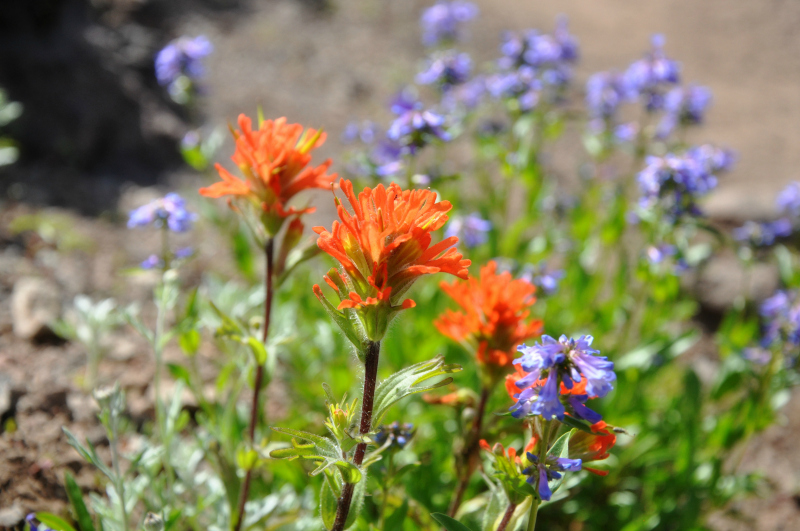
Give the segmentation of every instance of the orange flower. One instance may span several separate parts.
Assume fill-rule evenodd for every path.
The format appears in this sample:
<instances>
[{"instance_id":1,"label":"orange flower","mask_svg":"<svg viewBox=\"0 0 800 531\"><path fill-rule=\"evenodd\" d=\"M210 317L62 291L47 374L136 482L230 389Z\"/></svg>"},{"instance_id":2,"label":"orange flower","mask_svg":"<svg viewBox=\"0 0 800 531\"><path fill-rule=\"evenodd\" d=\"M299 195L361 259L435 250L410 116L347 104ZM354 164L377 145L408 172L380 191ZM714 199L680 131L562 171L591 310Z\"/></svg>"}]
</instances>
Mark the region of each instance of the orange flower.
<instances>
[{"instance_id":1,"label":"orange flower","mask_svg":"<svg viewBox=\"0 0 800 531\"><path fill-rule=\"evenodd\" d=\"M448 219L447 213L452 207L448 201L436 201L436 193L429 190L403 190L394 182L386 188L382 183L373 189L365 188L356 198L351 181L341 179L340 186L353 210L352 214L336 199L339 221L334 221L330 232L323 227L313 228L319 235L317 243L320 249L340 262L344 274L340 276L334 271L325 277L326 282L338 292L341 302L336 310L353 309L359 311L369 339L376 340L382 337L392 313L416 305L411 299L399 301L416 279L423 275L443 272L467 279L469 262L453 247L458 240L455 236L432 245L432 232L442 227ZM316 285L314 291L320 296L322 291Z\"/></svg>"},{"instance_id":2,"label":"orange flower","mask_svg":"<svg viewBox=\"0 0 800 531\"><path fill-rule=\"evenodd\" d=\"M581 431L577 431L570 437L569 444L569 457L575 459L581 459L584 464L583 469L595 474L603 476L607 475L609 471L598 470L584 466L588 462L604 460L609 457L609 450L616 444L616 436L604 421L599 421L591 426L592 434Z\"/></svg>"},{"instance_id":3,"label":"orange flower","mask_svg":"<svg viewBox=\"0 0 800 531\"><path fill-rule=\"evenodd\" d=\"M219 164L215 166L223 180L198 191L202 195L214 198L228 195L247 198L260 208L265 226L270 234L276 233L286 217L312 212L314 208L297 209L286 206L290 199L300 191L312 188L328 188L335 179L337 174L325 175L331 164L330 159L316 167L307 167L311 159L310 151L322 145L326 137L325 133L310 128L304 131L301 124L287 124L285 118L260 122L258 130L253 130L251 119L241 113L238 119L240 132L231 129L236 142L236 149L232 158L246 179L238 179Z\"/></svg>"},{"instance_id":4,"label":"orange flower","mask_svg":"<svg viewBox=\"0 0 800 531\"><path fill-rule=\"evenodd\" d=\"M529 308L535 303L535 286L522 279L514 280L509 272L497 274L497 263L491 261L481 269L479 280L471 276L466 282L442 283L441 287L464 310L459 312L448 310L433 323L441 333L457 341L468 344L475 350L479 362L498 367L506 367L511 365L518 345L526 339L540 335L542 330L542 323L539 319L526 322L530 314Z\"/></svg>"}]
</instances>

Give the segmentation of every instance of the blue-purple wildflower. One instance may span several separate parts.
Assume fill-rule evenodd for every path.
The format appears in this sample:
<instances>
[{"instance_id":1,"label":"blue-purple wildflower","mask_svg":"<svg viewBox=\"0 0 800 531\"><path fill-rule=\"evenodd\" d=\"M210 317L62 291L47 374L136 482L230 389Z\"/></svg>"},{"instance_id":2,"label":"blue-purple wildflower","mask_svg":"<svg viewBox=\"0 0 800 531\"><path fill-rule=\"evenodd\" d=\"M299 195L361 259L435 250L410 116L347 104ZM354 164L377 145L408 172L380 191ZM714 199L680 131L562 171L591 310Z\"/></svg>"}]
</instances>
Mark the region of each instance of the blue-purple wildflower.
<instances>
[{"instance_id":1,"label":"blue-purple wildflower","mask_svg":"<svg viewBox=\"0 0 800 531\"><path fill-rule=\"evenodd\" d=\"M423 147L436 139L446 142L451 140L451 135L444 129L445 117L430 110L409 110L402 114L392 123L387 132L388 138L406 148L411 155L415 154L417 150Z\"/></svg>"},{"instance_id":2,"label":"blue-purple wildflower","mask_svg":"<svg viewBox=\"0 0 800 531\"><path fill-rule=\"evenodd\" d=\"M582 460L557 457L553 456L547 456L543 463L539 461L539 457L529 451L526 458L534 465L523 470L522 473L530 477L526 480L529 484L538 486L538 491L540 499L548 502L551 498L552 492L548 484L549 481L562 478L562 472L570 471L575 472L582 470Z\"/></svg>"},{"instance_id":3,"label":"blue-purple wildflower","mask_svg":"<svg viewBox=\"0 0 800 531\"><path fill-rule=\"evenodd\" d=\"M472 70L472 61L469 55L465 53L459 53L453 50L434 53L427 61L425 67L416 77L416 82L423 85L437 85L443 92L447 92L455 86L463 84L468 81Z\"/></svg>"},{"instance_id":4,"label":"blue-purple wildflower","mask_svg":"<svg viewBox=\"0 0 800 531\"><path fill-rule=\"evenodd\" d=\"M664 98L664 114L656 130L656 136L662 139L667 138L678 125L693 125L702 123L705 113L711 102L712 98L711 91L705 87L693 85L688 87L676 87L669 91Z\"/></svg>"},{"instance_id":5,"label":"blue-purple wildflower","mask_svg":"<svg viewBox=\"0 0 800 531\"><path fill-rule=\"evenodd\" d=\"M407 423L401 424L396 421L388 425L382 425L374 437L375 442L381 447L389 441L390 448L402 449L406 446L413 436L415 432L413 424Z\"/></svg>"},{"instance_id":6,"label":"blue-purple wildflower","mask_svg":"<svg viewBox=\"0 0 800 531\"><path fill-rule=\"evenodd\" d=\"M441 103L442 108L448 112L452 112L460 108L468 110L475 109L482 102L487 91L486 80L483 76L476 76L476 77L460 85L455 86L443 93Z\"/></svg>"},{"instance_id":7,"label":"blue-purple wildflower","mask_svg":"<svg viewBox=\"0 0 800 531\"><path fill-rule=\"evenodd\" d=\"M652 47L650 52L643 58L631 64L624 74L624 81L627 92L633 97L644 97L646 109L651 112L663 109L665 93L670 87L680 83L680 66L678 62L668 58L664 52L664 38L660 35L654 35L651 40Z\"/></svg>"},{"instance_id":8,"label":"blue-purple wildflower","mask_svg":"<svg viewBox=\"0 0 800 531\"><path fill-rule=\"evenodd\" d=\"M213 44L203 35L194 38L183 36L170 42L156 55L155 62L156 77L160 85L167 86L173 97L179 96L181 91L185 91L190 83L198 80L204 76L205 70L202 60L213 52ZM189 83L181 82L188 79Z\"/></svg>"},{"instance_id":9,"label":"blue-purple wildflower","mask_svg":"<svg viewBox=\"0 0 800 531\"><path fill-rule=\"evenodd\" d=\"M776 199L776 204L779 209L788 215L796 217L800 216L800 182L796 181L792 181L779 193Z\"/></svg>"},{"instance_id":10,"label":"blue-purple wildflower","mask_svg":"<svg viewBox=\"0 0 800 531\"><path fill-rule=\"evenodd\" d=\"M740 227L733 229L732 233L735 240L742 242L748 243L753 246L758 247L773 245L778 239L786 237L792 234L793 230L793 226L791 220L787 218L781 218L775 221L765 222L747 221Z\"/></svg>"},{"instance_id":11,"label":"blue-purple wildflower","mask_svg":"<svg viewBox=\"0 0 800 531\"><path fill-rule=\"evenodd\" d=\"M760 308L760 313L764 322L761 346L767 348L781 341L787 342L792 345L796 346L800 345L800 302L797 291L779 290L763 302Z\"/></svg>"},{"instance_id":12,"label":"blue-purple wildflower","mask_svg":"<svg viewBox=\"0 0 800 531\"><path fill-rule=\"evenodd\" d=\"M128 228L143 227L151 224L158 228L166 227L173 232L179 233L189 231L192 227L192 223L197 219L197 215L187 210L184 199L175 193L169 193L164 197L151 202L130 212L129 220L127 224Z\"/></svg>"},{"instance_id":13,"label":"blue-purple wildflower","mask_svg":"<svg viewBox=\"0 0 800 531\"><path fill-rule=\"evenodd\" d=\"M492 229L492 225L491 221L484 219L477 213L473 213L466 216L457 215L452 217L445 230L445 238L456 236L462 241L467 248L471 248L484 244L488 239L488 232Z\"/></svg>"},{"instance_id":14,"label":"blue-purple wildflower","mask_svg":"<svg viewBox=\"0 0 800 531\"><path fill-rule=\"evenodd\" d=\"M517 402L511 409L513 416L517 418L534 415L539 415L547 419L555 417L561 420L568 408L569 413L576 418L582 418L594 423L602 419L599 415L584 405L588 398L602 397L612 390L616 377L613 368L614 364L605 357L596 355L600 352L590 347L593 341L592 336L582 336L576 340L562 335L558 340L543 334L541 342L532 346L522 345L517 349L523 354L513 362L527 374L516 382L517 387L522 391L516 396ZM585 391L580 391L574 386L581 382ZM565 391L560 388L563 384Z\"/></svg>"},{"instance_id":15,"label":"blue-purple wildflower","mask_svg":"<svg viewBox=\"0 0 800 531\"><path fill-rule=\"evenodd\" d=\"M715 188L717 184L715 173L727 170L732 164L733 159L730 152L706 145L693 148L681 155L671 154L661 157L651 156L646 159L646 166L637 176L641 196L639 205L646 210L660 205L671 222L685 215L697 216L702 214L697 204L697 200Z\"/></svg>"},{"instance_id":16,"label":"blue-purple wildflower","mask_svg":"<svg viewBox=\"0 0 800 531\"><path fill-rule=\"evenodd\" d=\"M434 46L444 43L449 43L460 40L463 36L465 23L475 19L479 13L479 9L474 3L460 0L447 1L442 0L423 11L420 21L423 34L422 41L427 46Z\"/></svg>"},{"instance_id":17,"label":"blue-purple wildflower","mask_svg":"<svg viewBox=\"0 0 800 531\"><path fill-rule=\"evenodd\" d=\"M552 295L557 291L560 281L564 278L565 274L564 270L548 269L546 262L540 262L539 264L526 266L521 277L535 285L544 292L544 295Z\"/></svg>"}]
</instances>

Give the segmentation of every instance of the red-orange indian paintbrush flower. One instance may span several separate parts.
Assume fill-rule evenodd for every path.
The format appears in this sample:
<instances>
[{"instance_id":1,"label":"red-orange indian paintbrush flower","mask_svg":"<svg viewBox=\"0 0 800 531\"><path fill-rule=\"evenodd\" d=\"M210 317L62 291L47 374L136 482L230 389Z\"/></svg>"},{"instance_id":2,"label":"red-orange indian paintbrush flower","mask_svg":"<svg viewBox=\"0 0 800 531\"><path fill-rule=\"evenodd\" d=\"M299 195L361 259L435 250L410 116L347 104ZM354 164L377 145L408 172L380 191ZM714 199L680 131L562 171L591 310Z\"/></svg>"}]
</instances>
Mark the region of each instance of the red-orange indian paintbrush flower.
<instances>
[{"instance_id":1,"label":"red-orange indian paintbrush flower","mask_svg":"<svg viewBox=\"0 0 800 531\"><path fill-rule=\"evenodd\" d=\"M497 263L491 261L480 270L480 278L471 277L465 282L441 283L441 288L461 306L461 311L448 310L433 323L442 334L467 345L469 349L474 350L480 363L497 369L511 366L517 346L526 339L540 335L543 323L539 320L528 321L531 306L535 303L535 286L523 279L513 279L509 272L497 274Z\"/></svg>"},{"instance_id":2,"label":"red-orange indian paintbrush flower","mask_svg":"<svg viewBox=\"0 0 800 531\"><path fill-rule=\"evenodd\" d=\"M243 197L249 200L261 210L262 220L268 233L273 236L279 229L286 218L312 212L314 207L298 209L287 206L288 202L300 191L313 188L327 189L336 178L336 174L326 175L332 161L327 160L317 167L308 167L312 157L310 152L324 143L326 136L324 132L309 128L305 130L301 124L286 124L286 118L260 121L258 129L254 130L250 118L241 113L238 119L240 131L231 129L236 142L236 148L232 159L244 176L244 180L233 175L219 164L215 166L222 180L198 191L202 195L214 198L225 196Z\"/></svg>"},{"instance_id":3,"label":"red-orange indian paintbrush flower","mask_svg":"<svg viewBox=\"0 0 800 531\"><path fill-rule=\"evenodd\" d=\"M334 221L330 231L321 226L313 229L319 234L318 247L341 263L343 275L333 270L324 278L337 292L341 301L335 311L355 310L364 327L367 337L374 341L380 339L385 332L388 321L395 312L415 306L411 299L400 300L414 281L423 275L443 272L467 279L469 262L453 247L458 241L457 237L451 237L434 244L431 233L444 225L448 219L447 213L452 207L448 201L437 201L436 193L430 190L403 190L395 182L388 186L380 184L373 189L366 188L356 196L351 181L342 179L339 184L353 211L349 212L342 203L336 200L339 221ZM320 300L324 299L318 285L313 288Z\"/></svg>"}]
</instances>

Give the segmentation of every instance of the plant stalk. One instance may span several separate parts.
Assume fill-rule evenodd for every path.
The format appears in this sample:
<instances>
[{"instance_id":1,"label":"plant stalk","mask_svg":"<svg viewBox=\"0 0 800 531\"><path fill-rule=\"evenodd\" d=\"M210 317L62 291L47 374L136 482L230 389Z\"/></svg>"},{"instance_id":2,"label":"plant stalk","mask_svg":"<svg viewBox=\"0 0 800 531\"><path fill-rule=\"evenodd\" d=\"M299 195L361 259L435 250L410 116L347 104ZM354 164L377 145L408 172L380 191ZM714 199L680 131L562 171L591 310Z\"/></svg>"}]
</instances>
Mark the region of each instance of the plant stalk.
<instances>
[{"instance_id":1,"label":"plant stalk","mask_svg":"<svg viewBox=\"0 0 800 531\"><path fill-rule=\"evenodd\" d=\"M535 529L538 511L540 503L537 497L533 496L530 510L528 523L527 526L526 531L534 531Z\"/></svg>"},{"instance_id":2,"label":"plant stalk","mask_svg":"<svg viewBox=\"0 0 800 531\"><path fill-rule=\"evenodd\" d=\"M377 374L380 351L380 341L368 342L365 358L365 373L362 404L362 409L359 433L364 435L370 432L371 428L375 389L377 382ZM355 485L347 482L343 488L341 496L338 502L336 517L331 531L343 531L348 517L354 491ZM361 466L368 444L362 442L357 445L353 459L353 463L357 466Z\"/></svg>"},{"instance_id":3,"label":"plant stalk","mask_svg":"<svg viewBox=\"0 0 800 531\"><path fill-rule=\"evenodd\" d=\"M475 468L474 464L476 455L479 450L479 442L481 435L483 419L490 394L490 385L484 385L482 389L472 429L466 441L464 449L462 453L464 472L459 480L459 483L448 513L450 517L454 517L463 500L469 481Z\"/></svg>"},{"instance_id":4,"label":"plant stalk","mask_svg":"<svg viewBox=\"0 0 800 531\"><path fill-rule=\"evenodd\" d=\"M264 322L262 330L262 342L266 345L270 326L273 294L274 258L274 239L270 236L265 245L266 266L265 277L265 299ZM255 432L259 416L259 397L264 377L264 367L262 363L257 363L251 409L250 421L248 431L248 437L251 444L255 444ZM244 519L245 507L249 494L250 486L252 479L252 468L247 470L240 494L236 518L233 530L240 531Z\"/></svg>"},{"instance_id":5,"label":"plant stalk","mask_svg":"<svg viewBox=\"0 0 800 531\"><path fill-rule=\"evenodd\" d=\"M497 531L505 531L515 511L517 504L513 503L510 503L504 515L504 516L496 530Z\"/></svg>"}]
</instances>

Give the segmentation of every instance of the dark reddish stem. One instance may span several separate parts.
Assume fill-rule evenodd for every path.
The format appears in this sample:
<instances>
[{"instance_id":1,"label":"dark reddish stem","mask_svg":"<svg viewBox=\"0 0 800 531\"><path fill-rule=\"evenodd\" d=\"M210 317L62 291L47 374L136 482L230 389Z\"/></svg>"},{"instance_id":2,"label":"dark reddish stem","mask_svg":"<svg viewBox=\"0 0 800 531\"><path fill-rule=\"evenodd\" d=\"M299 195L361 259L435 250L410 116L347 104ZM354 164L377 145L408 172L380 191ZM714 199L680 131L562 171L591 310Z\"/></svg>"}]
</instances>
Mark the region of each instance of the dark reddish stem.
<instances>
[{"instance_id":1,"label":"dark reddish stem","mask_svg":"<svg viewBox=\"0 0 800 531\"><path fill-rule=\"evenodd\" d=\"M498 527L495 531L505 531L515 511L518 504L510 503L505 513L503 518Z\"/></svg>"},{"instance_id":2,"label":"dark reddish stem","mask_svg":"<svg viewBox=\"0 0 800 531\"><path fill-rule=\"evenodd\" d=\"M463 472L459 480L459 483L449 510L449 516L454 517L463 500L469 481L476 467L482 428L483 420L488 399L490 395L490 386L484 386L482 389L472 429L466 439L464 449L462 453L462 467Z\"/></svg>"},{"instance_id":3,"label":"dark reddish stem","mask_svg":"<svg viewBox=\"0 0 800 531\"><path fill-rule=\"evenodd\" d=\"M274 240L270 237L265 244L266 267L265 276L265 300L264 321L262 335L262 341L266 347L270 324L273 294L274 254ZM264 368L262 363L257 363L251 409L251 413L248 434L250 443L255 444L255 432L259 416L259 398L264 376ZM243 485L240 494L237 513L237 518L235 522L234 531L239 531L244 520L245 506L249 493L252 476L252 468L247 470Z\"/></svg>"},{"instance_id":4,"label":"dark reddish stem","mask_svg":"<svg viewBox=\"0 0 800 531\"><path fill-rule=\"evenodd\" d=\"M380 342L370 342L367 346L365 356L365 373L360 426L360 435L368 434L371 429L373 408L380 350ZM355 484L345 483L337 507L337 514L331 531L344 531L354 492ZM358 443L354 454L353 463L357 466L361 466L366 451L367 443Z\"/></svg>"}]
</instances>

